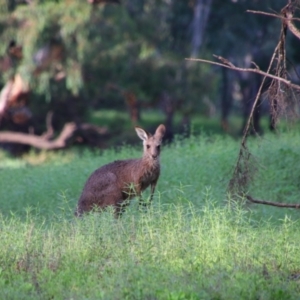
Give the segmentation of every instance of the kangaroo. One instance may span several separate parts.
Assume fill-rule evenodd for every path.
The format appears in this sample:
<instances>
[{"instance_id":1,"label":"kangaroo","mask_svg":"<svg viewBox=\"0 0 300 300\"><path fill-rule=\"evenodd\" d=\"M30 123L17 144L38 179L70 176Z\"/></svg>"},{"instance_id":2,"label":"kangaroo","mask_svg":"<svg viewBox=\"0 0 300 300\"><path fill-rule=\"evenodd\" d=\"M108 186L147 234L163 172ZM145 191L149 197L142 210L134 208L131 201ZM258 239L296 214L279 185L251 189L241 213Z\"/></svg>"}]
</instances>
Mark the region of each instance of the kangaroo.
<instances>
[{"instance_id":1,"label":"kangaroo","mask_svg":"<svg viewBox=\"0 0 300 300\"><path fill-rule=\"evenodd\" d=\"M142 158L136 159L118 160L105 165L97 169L91 174L86 183L80 196L75 214L77 216L82 216L83 213L91 211L95 207L102 209L108 206L114 206L115 217L120 217L131 198L138 196L140 205L145 205L140 194L151 184L151 189L150 202L151 202L160 173L160 163L159 159L162 140L166 130L165 126L162 124L157 127L154 136L139 127L134 127L139 138L143 140L143 154Z\"/></svg>"}]
</instances>

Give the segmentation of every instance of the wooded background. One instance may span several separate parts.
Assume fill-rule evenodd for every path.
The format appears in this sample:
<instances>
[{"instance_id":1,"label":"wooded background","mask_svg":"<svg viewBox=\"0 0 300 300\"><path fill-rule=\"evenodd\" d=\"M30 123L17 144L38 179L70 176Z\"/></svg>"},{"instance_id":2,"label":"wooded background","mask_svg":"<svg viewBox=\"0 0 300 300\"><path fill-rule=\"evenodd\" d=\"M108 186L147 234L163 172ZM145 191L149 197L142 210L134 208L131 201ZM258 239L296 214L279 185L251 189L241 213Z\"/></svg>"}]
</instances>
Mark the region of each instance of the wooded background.
<instances>
[{"instance_id":1,"label":"wooded background","mask_svg":"<svg viewBox=\"0 0 300 300\"><path fill-rule=\"evenodd\" d=\"M240 130L244 128L260 84L261 75L252 73L240 73L224 68L184 60L191 57L213 59L213 54L225 57L238 66L248 69L254 61L261 70L266 70L279 38L281 23L280 19L247 12L247 10L263 11L278 14L288 1L284 0L226 0L106 0L0 0L0 71L0 130L8 134L15 132L29 134L32 140L29 144L38 148L52 149L65 147L70 140L100 146L99 137L109 133L109 128L103 128L90 123L90 113L96 110L109 109L128 112L128 117L133 124L139 124L142 110L152 109L162 111L170 138L174 132L174 114L180 111L182 127L188 126L192 115L220 116L220 124L224 131L228 130L228 119L231 113L242 115L245 121ZM298 82L297 70L300 62L300 41L294 35L288 34L286 42L289 75L291 80ZM261 132L259 121L262 113L268 113L268 105L266 101L259 104L254 114L253 131ZM19 142L25 137L21 135L11 136L10 142ZM50 142L56 133L60 133L54 144ZM271 121L269 129L274 129ZM2 133L2 142L6 138Z\"/></svg>"}]
</instances>

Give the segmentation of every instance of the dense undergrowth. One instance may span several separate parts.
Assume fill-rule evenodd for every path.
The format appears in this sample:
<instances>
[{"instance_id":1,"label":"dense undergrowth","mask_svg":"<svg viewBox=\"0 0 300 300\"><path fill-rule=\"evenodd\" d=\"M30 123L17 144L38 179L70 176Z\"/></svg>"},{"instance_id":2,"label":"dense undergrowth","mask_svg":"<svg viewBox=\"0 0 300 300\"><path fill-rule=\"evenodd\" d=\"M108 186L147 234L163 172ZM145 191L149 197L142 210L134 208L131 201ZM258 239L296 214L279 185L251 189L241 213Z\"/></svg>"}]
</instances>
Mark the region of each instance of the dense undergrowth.
<instances>
[{"instance_id":1,"label":"dense undergrowth","mask_svg":"<svg viewBox=\"0 0 300 300\"><path fill-rule=\"evenodd\" d=\"M7 299L297 299L300 291L300 256L299 211L245 204L242 198L240 203L228 202L227 187L238 152L238 142L229 137L203 135L183 140L179 138L171 145L164 147L161 159L162 171L153 205L148 212L140 213L137 208L137 203L133 200L127 211L120 220L115 220L110 213L94 214L78 220L73 217L73 212L85 180L95 168L110 161L141 156L141 149L128 147L102 152L80 151L32 154L26 157L26 161L12 159L1 154L0 171L0 238L0 299ZM249 146L258 168L248 192L254 197L283 202L298 203L300 168L298 164L300 153L300 134L296 131L250 139ZM33 165L40 160L45 163Z\"/></svg>"}]
</instances>

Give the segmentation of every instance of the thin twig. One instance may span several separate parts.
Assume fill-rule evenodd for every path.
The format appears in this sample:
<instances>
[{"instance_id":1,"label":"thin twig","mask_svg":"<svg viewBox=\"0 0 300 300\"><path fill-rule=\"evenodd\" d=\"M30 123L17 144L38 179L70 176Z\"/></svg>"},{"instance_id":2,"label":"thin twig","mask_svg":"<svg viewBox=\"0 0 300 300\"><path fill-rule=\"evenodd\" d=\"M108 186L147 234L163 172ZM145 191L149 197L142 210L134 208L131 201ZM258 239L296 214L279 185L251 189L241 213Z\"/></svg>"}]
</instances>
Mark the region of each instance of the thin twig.
<instances>
[{"instance_id":1,"label":"thin twig","mask_svg":"<svg viewBox=\"0 0 300 300\"><path fill-rule=\"evenodd\" d=\"M269 13L258 11L247 10L247 12L273 17L281 19L282 23L287 25L292 34L294 34L299 40L300 38L300 32L298 28L291 22L296 21L300 21L300 19L298 18L293 18L293 7L291 2L290 2L281 10L281 14L280 15Z\"/></svg>"},{"instance_id":2,"label":"thin twig","mask_svg":"<svg viewBox=\"0 0 300 300\"><path fill-rule=\"evenodd\" d=\"M277 207L286 208L293 208L298 209L300 208L300 204L299 204L281 203L277 202L261 200L252 198L252 197L248 195L246 196L247 200L248 200L253 203L260 204L268 205Z\"/></svg>"},{"instance_id":3,"label":"thin twig","mask_svg":"<svg viewBox=\"0 0 300 300\"><path fill-rule=\"evenodd\" d=\"M237 71L246 72L250 72L259 74L279 81L284 83L288 85L292 88L294 88L298 90L300 90L300 86L292 83L288 80L271 74L260 70L261 69L253 68L245 68L237 67L231 63L220 63L212 61L202 59L190 58L185 58L185 60L196 61L206 63L223 67L231 69ZM217 57L226 60L226 59L219 56L215 56Z\"/></svg>"},{"instance_id":4,"label":"thin twig","mask_svg":"<svg viewBox=\"0 0 300 300\"><path fill-rule=\"evenodd\" d=\"M253 61L251 63L254 65L257 70L260 70L259 66Z\"/></svg>"},{"instance_id":5,"label":"thin twig","mask_svg":"<svg viewBox=\"0 0 300 300\"><path fill-rule=\"evenodd\" d=\"M284 17L281 15L274 14L260 11L247 10L245 11L251 13L255 14L259 14L268 16L277 18L283 20L288 20L286 19L293 21L300 21L300 19L298 18L288 18Z\"/></svg>"}]
</instances>

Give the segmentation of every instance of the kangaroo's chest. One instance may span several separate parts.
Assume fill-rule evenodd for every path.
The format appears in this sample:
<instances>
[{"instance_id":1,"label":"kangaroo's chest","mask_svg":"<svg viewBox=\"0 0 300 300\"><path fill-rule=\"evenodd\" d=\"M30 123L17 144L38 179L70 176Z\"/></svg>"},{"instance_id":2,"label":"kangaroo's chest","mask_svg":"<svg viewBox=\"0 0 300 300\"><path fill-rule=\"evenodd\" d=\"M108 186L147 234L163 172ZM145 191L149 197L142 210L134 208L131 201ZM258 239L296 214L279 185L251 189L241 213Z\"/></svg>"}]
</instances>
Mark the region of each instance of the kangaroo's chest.
<instances>
[{"instance_id":1,"label":"kangaroo's chest","mask_svg":"<svg viewBox=\"0 0 300 300\"><path fill-rule=\"evenodd\" d=\"M148 169L140 175L138 182L142 190L146 189L151 183L156 182L158 178L160 173L160 169L159 166L153 166L153 167Z\"/></svg>"},{"instance_id":2,"label":"kangaroo's chest","mask_svg":"<svg viewBox=\"0 0 300 300\"><path fill-rule=\"evenodd\" d=\"M129 199L135 194L139 194L144 190L151 184L157 181L160 173L160 167L159 163L153 163L144 161L139 165L139 169L134 166L128 171L124 177L123 185L122 189L124 193L124 197L128 197L130 193Z\"/></svg>"}]
</instances>

